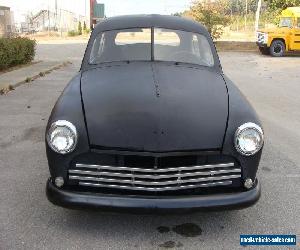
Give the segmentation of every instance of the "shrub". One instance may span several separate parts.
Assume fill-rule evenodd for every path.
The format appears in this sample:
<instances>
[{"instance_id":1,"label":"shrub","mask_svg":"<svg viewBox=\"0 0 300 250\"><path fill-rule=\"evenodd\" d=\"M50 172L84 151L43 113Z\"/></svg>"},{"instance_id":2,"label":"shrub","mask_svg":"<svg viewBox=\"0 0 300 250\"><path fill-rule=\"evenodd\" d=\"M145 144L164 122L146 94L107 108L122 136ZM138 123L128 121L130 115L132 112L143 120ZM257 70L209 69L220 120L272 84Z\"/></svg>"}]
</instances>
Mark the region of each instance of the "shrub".
<instances>
[{"instance_id":1,"label":"shrub","mask_svg":"<svg viewBox=\"0 0 300 250\"><path fill-rule=\"evenodd\" d=\"M82 26L80 21L79 20L78 27L78 35L82 35Z\"/></svg>"},{"instance_id":2,"label":"shrub","mask_svg":"<svg viewBox=\"0 0 300 250\"><path fill-rule=\"evenodd\" d=\"M34 59L36 42L27 38L18 37L16 38L0 38L0 70L6 69L6 68L30 62Z\"/></svg>"},{"instance_id":3,"label":"shrub","mask_svg":"<svg viewBox=\"0 0 300 250\"><path fill-rule=\"evenodd\" d=\"M84 29L84 34L87 34L85 35L90 34L91 30L90 29L86 29L85 31Z\"/></svg>"},{"instance_id":4,"label":"shrub","mask_svg":"<svg viewBox=\"0 0 300 250\"><path fill-rule=\"evenodd\" d=\"M68 32L68 36L72 37L77 36L79 35L77 31L73 30L69 31Z\"/></svg>"}]
</instances>

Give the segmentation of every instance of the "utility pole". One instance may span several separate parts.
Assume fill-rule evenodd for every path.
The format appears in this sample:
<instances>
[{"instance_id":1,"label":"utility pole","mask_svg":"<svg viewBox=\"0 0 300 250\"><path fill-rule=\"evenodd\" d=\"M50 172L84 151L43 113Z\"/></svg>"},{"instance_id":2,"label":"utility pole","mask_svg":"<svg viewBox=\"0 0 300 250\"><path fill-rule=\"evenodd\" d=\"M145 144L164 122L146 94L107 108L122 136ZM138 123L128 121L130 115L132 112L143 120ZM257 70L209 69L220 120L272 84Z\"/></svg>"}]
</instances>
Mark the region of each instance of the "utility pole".
<instances>
[{"instance_id":1,"label":"utility pole","mask_svg":"<svg viewBox=\"0 0 300 250\"><path fill-rule=\"evenodd\" d=\"M86 4L86 0L84 0L85 6L85 10L84 15L85 13L85 19L86 17L86 6L87 8Z\"/></svg>"},{"instance_id":2,"label":"utility pole","mask_svg":"<svg viewBox=\"0 0 300 250\"><path fill-rule=\"evenodd\" d=\"M90 0L90 14L89 12L90 18L90 29L93 30L93 13L95 0Z\"/></svg>"},{"instance_id":3,"label":"utility pole","mask_svg":"<svg viewBox=\"0 0 300 250\"><path fill-rule=\"evenodd\" d=\"M239 1L240 0L236 0L235 4L236 2L236 11L239 15L240 14ZM239 19L240 18L236 17L236 23L237 27L236 25L236 30L238 33L239 29Z\"/></svg>"},{"instance_id":4,"label":"utility pole","mask_svg":"<svg viewBox=\"0 0 300 250\"><path fill-rule=\"evenodd\" d=\"M247 25L247 21L248 7L248 0L244 0L246 1L245 5L246 3L245 10L245 32L246 30Z\"/></svg>"},{"instance_id":5,"label":"utility pole","mask_svg":"<svg viewBox=\"0 0 300 250\"><path fill-rule=\"evenodd\" d=\"M62 38L62 10L60 5L60 35Z\"/></svg>"},{"instance_id":6,"label":"utility pole","mask_svg":"<svg viewBox=\"0 0 300 250\"><path fill-rule=\"evenodd\" d=\"M48 36L50 36L50 13L49 0L48 1Z\"/></svg>"},{"instance_id":7,"label":"utility pole","mask_svg":"<svg viewBox=\"0 0 300 250\"><path fill-rule=\"evenodd\" d=\"M87 18L87 0L84 0L85 6L85 13L84 11L85 21L85 22L87 26L89 22L89 18Z\"/></svg>"},{"instance_id":8,"label":"utility pole","mask_svg":"<svg viewBox=\"0 0 300 250\"><path fill-rule=\"evenodd\" d=\"M57 8L57 0L55 0L55 30L57 30L57 17L58 13Z\"/></svg>"}]
</instances>

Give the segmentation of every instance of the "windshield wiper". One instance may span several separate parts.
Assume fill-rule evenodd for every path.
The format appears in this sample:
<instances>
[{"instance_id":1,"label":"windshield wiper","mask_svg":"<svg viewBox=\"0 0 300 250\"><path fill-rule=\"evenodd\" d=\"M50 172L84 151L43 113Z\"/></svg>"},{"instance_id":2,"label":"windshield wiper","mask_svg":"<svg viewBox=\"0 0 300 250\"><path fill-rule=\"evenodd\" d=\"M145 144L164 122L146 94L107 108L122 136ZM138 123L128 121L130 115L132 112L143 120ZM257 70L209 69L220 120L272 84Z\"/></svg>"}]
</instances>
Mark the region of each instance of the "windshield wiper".
<instances>
[{"instance_id":1,"label":"windshield wiper","mask_svg":"<svg viewBox=\"0 0 300 250\"><path fill-rule=\"evenodd\" d=\"M187 62L181 62L177 61L173 63L175 64L173 65L191 65L195 67L211 67L209 66L204 64L200 64Z\"/></svg>"}]
</instances>

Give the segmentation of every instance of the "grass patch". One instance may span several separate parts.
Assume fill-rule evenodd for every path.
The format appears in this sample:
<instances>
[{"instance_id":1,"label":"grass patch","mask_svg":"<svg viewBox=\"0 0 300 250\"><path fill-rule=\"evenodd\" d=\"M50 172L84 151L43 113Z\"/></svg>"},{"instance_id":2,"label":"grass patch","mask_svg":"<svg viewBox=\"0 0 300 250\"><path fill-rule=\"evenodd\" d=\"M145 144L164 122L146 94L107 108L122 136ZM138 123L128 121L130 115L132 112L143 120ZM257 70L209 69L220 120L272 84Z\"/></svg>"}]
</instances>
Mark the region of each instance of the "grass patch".
<instances>
[{"instance_id":1,"label":"grass patch","mask_svg":"<svg viewBox=\"0 0 300 250\"><path fill-rule=\"evenodd\" d=\"M9 85L5 88L0 89L0 95L2 95L6 94L11 91L15 89L14 88L12 85Z\"/></svg>"},{"instance_id":2,"label":"grass patch","mask_svg":"<svg viewBox=\"0 0 300 250\"><path fill-rule=\"evenodd\" d=\"M25 80L26 83L28 83L32 81L32 78L31 77L27 77Z\"/></svg>"},{"instance_id":3,"label":"grass patch","mask_svg":"<svg viewBox=\"0 0 300 250\"><path fill-rule=\"evenodd\" d=\"M82 33L80 35L80 32L73 30L69 31L68 30L68 35L69 37L73 37L81 35Z\"/></svg>"}]
</instances>

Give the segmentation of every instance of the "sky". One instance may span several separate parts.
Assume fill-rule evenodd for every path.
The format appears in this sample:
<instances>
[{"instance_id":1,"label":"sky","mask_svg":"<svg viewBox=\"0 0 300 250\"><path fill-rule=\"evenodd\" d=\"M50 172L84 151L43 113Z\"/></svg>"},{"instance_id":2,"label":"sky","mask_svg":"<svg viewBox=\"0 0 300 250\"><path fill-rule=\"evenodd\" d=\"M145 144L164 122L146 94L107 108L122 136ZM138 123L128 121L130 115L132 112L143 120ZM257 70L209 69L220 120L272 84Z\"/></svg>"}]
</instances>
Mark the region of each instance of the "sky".
<instances>
[{"instance_id":1,"label":"sky","mask_svg":"<svg viewBox=\"0 0 300 250\"><path fill-rule=\"evenodd\" d=\"M107 17L118 15L133 14L171 14L176 12L180 12L188 8L193 0L98 0L98 3L105 3L105 13ZM50 9L54 10L55 6L55 0L0 0L0 5L11 7L14 13L15 22L19 22L25 20L25 14L29 12L36 13L42 9L48 9L48 5ZM86 11L87 15L88 13L89 0L57 0L58 9L59 8L65 9L84 16Z\"/></svg>"}]
</instances>

